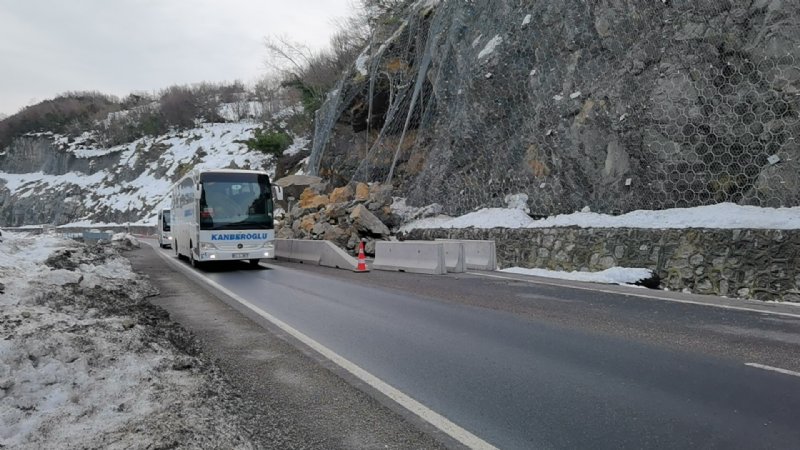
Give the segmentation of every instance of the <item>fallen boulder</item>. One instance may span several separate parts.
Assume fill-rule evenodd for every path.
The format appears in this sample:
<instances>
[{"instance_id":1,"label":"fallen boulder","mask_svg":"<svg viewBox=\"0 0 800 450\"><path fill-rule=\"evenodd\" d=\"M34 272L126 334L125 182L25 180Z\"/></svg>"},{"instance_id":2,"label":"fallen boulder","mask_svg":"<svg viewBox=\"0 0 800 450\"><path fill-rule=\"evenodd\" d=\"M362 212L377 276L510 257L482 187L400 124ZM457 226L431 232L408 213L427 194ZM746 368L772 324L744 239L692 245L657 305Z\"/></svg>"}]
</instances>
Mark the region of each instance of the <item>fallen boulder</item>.
<instances>
[{"instance_id":1,"label":"fallen boulder","mask_svg":"<svg viewBox=\"0 0 800 450\"><path fill-rule=\"evenodd\" d=\"M391 233L388 227L362 204L359 204L354 207L349 216L357 230L375 236L387 236Z\"/></svg>"}]
</instances>

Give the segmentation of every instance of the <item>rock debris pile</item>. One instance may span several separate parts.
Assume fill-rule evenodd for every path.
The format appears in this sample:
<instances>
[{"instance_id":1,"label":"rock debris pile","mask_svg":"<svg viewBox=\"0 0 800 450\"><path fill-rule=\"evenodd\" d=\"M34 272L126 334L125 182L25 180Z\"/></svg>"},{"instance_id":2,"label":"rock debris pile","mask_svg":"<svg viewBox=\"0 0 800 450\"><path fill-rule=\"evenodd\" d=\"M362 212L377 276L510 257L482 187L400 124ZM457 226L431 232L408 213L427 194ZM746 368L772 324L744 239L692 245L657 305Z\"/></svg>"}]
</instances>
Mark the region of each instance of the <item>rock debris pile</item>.
<instances>
[{"instance_id":1,"label":"rock debris pile","mask_svg":"<svg viewBox=\"0 0 800 450\"><path fill-rule=\"evenodd\" d=\"M357 250L358 244L363 238L367 254L374 254L375 242L379 240L388 240L392 229L400 225L401 218L392 209L392 189L390 185L357 183L328 190L327 184L322 183L308 186L293 205L283 219L278 230L278 237L286 239L305 239L328 240L347 250Z\"/></svg>"}]
</instances>

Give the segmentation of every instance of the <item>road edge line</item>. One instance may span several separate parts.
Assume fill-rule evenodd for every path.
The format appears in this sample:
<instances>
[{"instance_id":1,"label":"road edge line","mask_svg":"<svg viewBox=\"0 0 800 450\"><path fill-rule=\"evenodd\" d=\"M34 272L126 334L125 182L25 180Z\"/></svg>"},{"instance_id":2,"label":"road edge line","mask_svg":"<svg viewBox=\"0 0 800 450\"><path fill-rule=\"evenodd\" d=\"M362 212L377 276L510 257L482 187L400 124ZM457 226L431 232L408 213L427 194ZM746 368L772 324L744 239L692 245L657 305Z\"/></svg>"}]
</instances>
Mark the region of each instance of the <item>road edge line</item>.
<instances>
[{"instance_id":1,"label":"road edge line","mask_svg":"<svg viewBox=\"0 0 800 450\"><path fill-rule=\"evenodd\" d=\"M796 314L777 311L770 311L744 307L729 305L721 305L696 301L679 299L675 299L650 295L639 294L634 292L621 292L599 288L599 289L581 286L568 285L545 281L523 279L475 272L466 272L467 274L485 277L524 282L534 284L538 284L596 292L644 298L679 303L720 308L725 309L754 312L796 318L800 319L800 314Z\"/></svg>"},{"instance_id":2,"label":"road edge line","mask_svg":"<svg viewBox=\"0 0 800 450\"><path fill-rule=\"evenodd\" d=\"M791 370L755 363L745 363L746 366L757 368L765 370L793 376L800 377L800 372L796 372Z\"/></svg>"},{"instance_id":3,"label":"road edge line","mask_svg":"<svg viewBox=\"0 0 800 450\"><path fill-rule=\"evenodd\" d=\"M421 419L467 447L475 449L497 450L497 448L397 389L308 336L288 324L257 307L228 289L192 270L169 257L154 247L151 243L144 242L149 246L164 260L178 269L211 286L238 302L244 307L276 326L341 368L376 390Z\"/></svg>"}]
</instances>

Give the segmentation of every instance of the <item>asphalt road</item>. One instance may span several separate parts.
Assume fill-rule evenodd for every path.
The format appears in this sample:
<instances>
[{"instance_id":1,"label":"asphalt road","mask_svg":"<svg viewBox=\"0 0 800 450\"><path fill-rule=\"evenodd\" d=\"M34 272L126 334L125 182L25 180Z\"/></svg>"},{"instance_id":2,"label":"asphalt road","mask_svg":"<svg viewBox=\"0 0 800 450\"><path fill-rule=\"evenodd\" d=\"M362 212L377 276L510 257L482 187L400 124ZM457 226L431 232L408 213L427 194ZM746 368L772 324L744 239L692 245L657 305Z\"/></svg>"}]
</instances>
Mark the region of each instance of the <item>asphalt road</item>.
<instances>
[{"instance_id":1,"label":"asphalt road","mask_svg":"<svg viewBox=\"0 0 800 450\"><path fill-rule=\"evenodd\" d=\"M800 377L745 365L753 363L800 371L800 318L649 299L611 291L602 292L472 275L431 276L382 272L363 274L285 263L271 263L256 271L235 265L208 267L199 272L489 443L500 448L799 448L800 436Z\"/></svg>"},{"instance_id":2,"label":"asphalt road","mask_svg":"<svg viewBox=\"0 0 800 450\"><path fill-rule=\"evenodd\" d=\"M288 450L293 449L440 449L451 443L452 439L408 414L337 373L336 367L297 346L279 329L254 322L229 306L229 299L186 275L192 269L186 264L168 264L149 247L143 248L126 253L136 271L147 276L160 292L148 301L167 310L170 318L195 334L203 358L209 358L220 370L244 404L231 420L238 420L241 427L248 432L251 448Z\"/></svg>"}]
</instances>

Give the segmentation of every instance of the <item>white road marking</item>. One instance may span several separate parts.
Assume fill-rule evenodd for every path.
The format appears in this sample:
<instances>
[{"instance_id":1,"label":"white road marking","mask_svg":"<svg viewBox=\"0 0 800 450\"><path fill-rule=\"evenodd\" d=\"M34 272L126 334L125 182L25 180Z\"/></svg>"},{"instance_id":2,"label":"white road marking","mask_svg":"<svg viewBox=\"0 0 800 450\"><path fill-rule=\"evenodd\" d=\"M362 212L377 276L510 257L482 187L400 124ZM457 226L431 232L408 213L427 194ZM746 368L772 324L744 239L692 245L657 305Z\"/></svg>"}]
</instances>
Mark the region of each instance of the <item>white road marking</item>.
<instances>
[{"instance_id":1,"label":"white road marking","mask_svg":"<svg viewBox=\"0 0 800 450\"><path fill-rule=\"evenodd\" d=\"M629 296L681 303L735 310L746 311L796 318L800 319L800 314L764 310L752 308L728 305L724 305L681 299L676 299L636 293L632 292L622 292L599 288L570 285L546 281L532 280L473 272L467 272L468 274L486 277L515 281L554 286L575 289Z\"/></svg>"},{"instance_id":2,"label":"white road marking","mask_svg":"<svg viewBox=\"0 0 800 450\"><path fill-rule=\"evenodd\" d=\"M800 377L800 372L797 372L786 369L755 363L745 363L746 367L747 366L758 368L766 370L780 373L793 376Z\"/></svg>"},{"instance_id":3,"label":"white road marking","mask_svg":"<svg viewBox=\"0 0 800 450\"><path fill-rule=\"evenodd\" d=\"M158 249L153 245L148 243L160 257L177 268L212 286L234 299L247 308L280 328L351 374L388 397L409 411L467 447L475 449L498 450L494 446L471 433L375 376L274 316L259 308L226 288L191 269Z\"/></svg>"}]
</instances>

